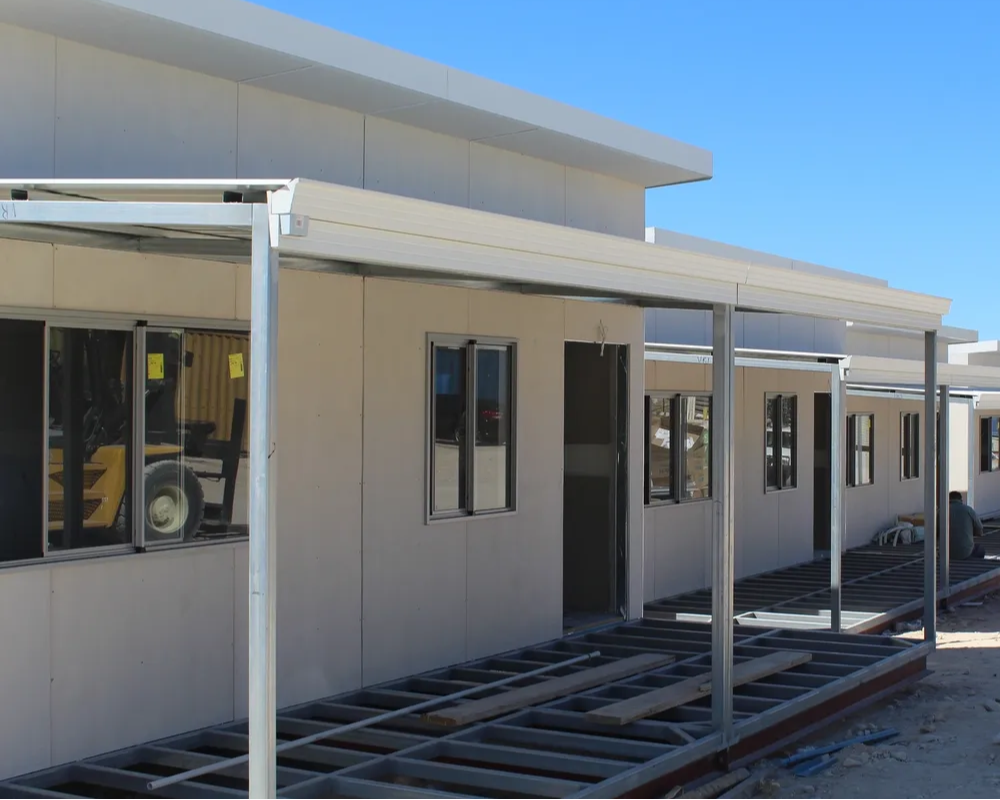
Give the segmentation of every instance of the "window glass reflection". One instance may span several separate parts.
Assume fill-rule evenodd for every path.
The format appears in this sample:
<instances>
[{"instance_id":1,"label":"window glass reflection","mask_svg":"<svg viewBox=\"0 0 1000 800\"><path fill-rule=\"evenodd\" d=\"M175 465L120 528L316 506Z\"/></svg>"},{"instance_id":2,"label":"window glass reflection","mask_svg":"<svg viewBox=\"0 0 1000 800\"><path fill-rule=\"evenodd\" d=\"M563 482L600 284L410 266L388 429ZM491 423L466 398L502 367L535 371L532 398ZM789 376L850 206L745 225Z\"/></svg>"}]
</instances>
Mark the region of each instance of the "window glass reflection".
<instances>
[{"instance_id":1,"label":"window glass reflection","mask_svg":"<svg viewBox=\"0 0 1000 800\"><path fill-rule=\"evenodd\" d=\"M49 334L48 515L48 550L54 552L131 542L131 429L132 333L128 331L52 327Z\"/></svg>"}]
</instances>

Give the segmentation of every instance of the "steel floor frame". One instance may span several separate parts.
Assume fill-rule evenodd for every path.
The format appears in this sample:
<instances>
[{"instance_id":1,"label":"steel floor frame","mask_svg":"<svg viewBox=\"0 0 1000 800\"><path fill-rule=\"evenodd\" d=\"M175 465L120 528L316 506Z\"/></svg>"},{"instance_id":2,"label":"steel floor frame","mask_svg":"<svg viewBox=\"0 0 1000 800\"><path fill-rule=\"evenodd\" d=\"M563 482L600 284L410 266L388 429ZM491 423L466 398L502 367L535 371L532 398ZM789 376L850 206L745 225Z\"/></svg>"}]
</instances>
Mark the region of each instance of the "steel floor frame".
<instances>
[{"instance_id":1,"label":"steel floor frame","mask_svg":"<svg viewBox=\"0 0 1000 800\"><path fill-rule=\"evenodd\" d=\"M842 556L842 622L845 631L852 633L878 632L922 612L924 583L923 562L923 543L893 547L865 546L847 551ZM734 586L734 613L737 626L785 628L829 629L831 596L829 585L830 559L824 558L737 580ZM968 599L1000 586L1000 525L1000 521L983 523L987 535L980 540L987 550L987 559L951 561L948 590L940 589L937 596L941 601ZM711 589L703 589L646 603L644 614L647 618L711 622Z\"/></svg>"},{"instance_id":2,"label":"steel floor frame","mask_svg":"<svg viewBox=\"0 0 1000 800\"><path fill-rule=\"evenodd\" d=\"M286 740L491 681L576 655L601 650L590 667L645 652L675 654L676 663L488 721L457 728L437 727L413 715L288 751L279 756L278 797L621 797L693 768L710 771L719 755L729 750L711 728L711 697L617 728L586 720L585 711L711 670L711 629L709 625L644 619L616 625L280 711L278 718L278 740ZM763 739L798 718L832 707L842 711L839 699L897 680L897 674L922 670L930 646L886 638L801 630L741 630L733 637L736 663L780 650L806 650L814 657L806 664L735 689L735 736L749 743ZM0 784L0 797L247 797L246 765L149 793L145 786L150 780L248 751L246 721L222 725L23 776ZM587 668L580 665L549 673L553 676Z\"/></svg>"}]
</instances>

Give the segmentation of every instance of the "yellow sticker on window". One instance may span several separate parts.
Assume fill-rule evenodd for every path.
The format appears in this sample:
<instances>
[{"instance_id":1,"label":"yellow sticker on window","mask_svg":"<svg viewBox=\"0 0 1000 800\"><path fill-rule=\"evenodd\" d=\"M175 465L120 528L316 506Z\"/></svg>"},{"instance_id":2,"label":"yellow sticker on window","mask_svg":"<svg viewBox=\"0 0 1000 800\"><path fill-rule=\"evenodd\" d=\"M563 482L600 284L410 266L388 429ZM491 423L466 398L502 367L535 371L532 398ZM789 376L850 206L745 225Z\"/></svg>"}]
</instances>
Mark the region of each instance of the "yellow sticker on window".
<instances>
[{"instance_id":1,"label":"yellow sticker on window","mask_svg":"<svg viewBox=\"0 0 1000 800\"><path fill-rule=\"evenodd\" d=\"M243 353L231 353L228 357L230 377L232 380L243 378L245 375Z\"/></svg>"},{"instance_id":2,"label":"yellow sticker on window","mask_svg":"<svg viewBox=\"0 0 1000 800\"><path fill-rule=\"evenodd\" d=\"M147 379L152 380L163 380L165 376L164 363L164 354L160 353L147 353Z\"/></svg>"}]
</instances>

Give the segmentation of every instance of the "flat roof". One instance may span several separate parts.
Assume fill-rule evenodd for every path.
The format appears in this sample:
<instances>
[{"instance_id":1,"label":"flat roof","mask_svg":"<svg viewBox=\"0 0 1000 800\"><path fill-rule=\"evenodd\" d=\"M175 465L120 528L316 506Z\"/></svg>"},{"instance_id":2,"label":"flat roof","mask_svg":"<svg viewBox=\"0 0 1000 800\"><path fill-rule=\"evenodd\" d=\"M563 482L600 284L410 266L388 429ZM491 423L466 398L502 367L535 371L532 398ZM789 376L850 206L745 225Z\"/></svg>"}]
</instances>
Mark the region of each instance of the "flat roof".
<instances>
[{"instance_id":1,"label":"flat roof","mask_svg":"<svg viewBox=\"0 0 1000 800\"><path fill-rule=\"evenodd\" d=\"M712 178L713 161L711 152L673 139L242 0L4 0L0 5L0 21L92 46L334 106L616 178L649 188Z\"/></svg>"}]
</instances>

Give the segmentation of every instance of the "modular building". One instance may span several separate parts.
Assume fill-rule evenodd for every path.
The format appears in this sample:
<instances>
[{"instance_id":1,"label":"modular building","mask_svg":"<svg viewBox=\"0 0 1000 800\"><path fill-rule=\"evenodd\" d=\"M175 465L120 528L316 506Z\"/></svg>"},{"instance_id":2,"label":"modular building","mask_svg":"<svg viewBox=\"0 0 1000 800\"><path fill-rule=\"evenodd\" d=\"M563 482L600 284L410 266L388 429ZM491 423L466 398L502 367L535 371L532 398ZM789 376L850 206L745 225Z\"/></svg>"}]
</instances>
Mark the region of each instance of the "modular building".
<instances>
[{"instance_id":1,"label":"modular building","mask_svg":"<svg viewBox=\"0 0 1000 800\"><path fill-rule=\"evenodd\" d=\"M546 640L594 619L641 617L643 600L662 585L645 556L651 547L666 558L678 535L654 539L646 498L645 389L704 392L706 376L679 369L647 382L644 308L702 309L713 316L714 435L689 462L684 491L713 491L719 602L731 588L734 483L777 474L783 491L763 497L782 518L800 513L785 471L786 384L777 383L771 462L745 477L739 459L760 460L759 447L737 432L740 413L762 417L772 382L743 375L734 395L734 309L896 325L934 340L950 301L873 283L865 289L834 271L790 275L784 267L644 241L645 189L711 178L713 158L703 150L236 0L11 0L0 5L0 89L5 111L0 150L0 378L4 388L2 503L0 776L9 777L249 715L250 791L274 796L274 709ZM713 671L732 667L732 621L723 614ZM779 532L779 559L807 558L810 543ZM705 429L697 397L684 411L692 441ZM717 692L720 725L732 725L732 689ZM764 568L770 561L744 550L740 570ZM761 396L744 411L739 392Z\"/></svg>"},{"instance_id":2,"label":"modular building","mask_svg":"<svg viewBox=\"0 0 1000 800\"><path fill-rule=\"evenodd\" d=\"M897 524L899 518L919 520L923 509L922 448L924 337L885 325L819 318L803 314L765 314L748 311L735 313L736 372L737 508L734 571L738 579L802 563L829 552L831 501L831 373L843 370L846 405L840 419L845 445L843 470L844 550L868 544L876 534ZM645 598L649 601L712 586L712 512L710 488L689 428L692 412L698 415L698 426L709 435L712 388L711 315L703 310L658 309L646 311L646 378L647 452ZM1000 491L994 487L996 426L995 399L1000 380L995 343L979 342L977 332L945 326L938 332L939 383L949 385L948 484L988 517L1000 510ZM833 275L856 284L858 292L887 283L874 278L651 227L646 233L649 243L812 275Z\"/></svg>"}]
</instances>

